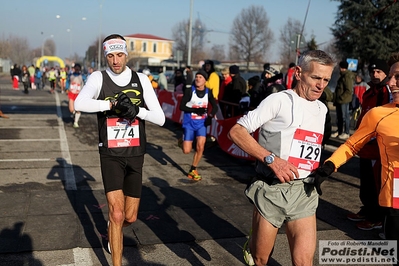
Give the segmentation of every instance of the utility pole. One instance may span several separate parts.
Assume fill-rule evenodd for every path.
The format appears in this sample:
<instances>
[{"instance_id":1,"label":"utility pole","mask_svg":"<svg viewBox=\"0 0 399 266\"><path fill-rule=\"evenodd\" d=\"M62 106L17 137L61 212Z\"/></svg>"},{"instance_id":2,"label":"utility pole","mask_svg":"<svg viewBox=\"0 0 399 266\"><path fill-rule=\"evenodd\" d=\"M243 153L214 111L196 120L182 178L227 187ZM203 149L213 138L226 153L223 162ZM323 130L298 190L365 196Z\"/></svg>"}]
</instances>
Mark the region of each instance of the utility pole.
<instances>
[{"instance_id":1,"label":"utility pole","mask_svg":"<svg viewBox=\"0 0 399 266\"><path fill-rule=\"evenodd\" d=\"M102 45L101 40L102 24L102 3L105 1L103 0L100 5L100 26L99 30L98 45L98 59L97 70L100 70L101 66L101 57L102 55L101 56Z\"/></svg>"},{"instance_id":2,"label":"utility pole","mask_svg":"<svg viewBox=\"0 0 399 266\"><path fill-rule=\"evenodd\" d=\"M311 0L309 0L308 3L308 4L304 20L300 34L297 35L296 52L296 65L298 64L299 56L300 41L303 35L303 33L307 17L309 8L310 6Z\"/></svg>"},{"instance_id":3,"label":"utility pole","mask_svg":"<svg viewBox=\"0 0 399 266\"><path fill-rule=\"evenodd\" d=\"M187 62L187 66L189 66L191 65L191 61L192 43L192 18L193 4L193 0L191 0L190 5L190 11L189 28L188 45L188 53Z\"/></svg>"}]
</instances>

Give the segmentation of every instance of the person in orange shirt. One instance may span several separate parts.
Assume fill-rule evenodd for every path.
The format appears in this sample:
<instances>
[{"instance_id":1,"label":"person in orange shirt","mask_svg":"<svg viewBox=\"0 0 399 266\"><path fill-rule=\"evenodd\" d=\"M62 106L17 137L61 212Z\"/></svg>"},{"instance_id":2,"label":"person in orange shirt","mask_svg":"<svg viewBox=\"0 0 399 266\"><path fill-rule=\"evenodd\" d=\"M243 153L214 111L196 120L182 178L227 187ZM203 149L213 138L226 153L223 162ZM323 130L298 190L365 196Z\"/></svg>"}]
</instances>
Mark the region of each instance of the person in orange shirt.
<instances>
[{"instance_id":1,"label":"person in orange shirt","mask_svg":"<svg viewBox=\"0 0 399 266\"><path fill-rule=\"evenodd\" d=\"M390 68L388 79L388 84L391 90L393 102L373 108L366 113L360 123L359 127L352 136L347 139L324 163L309 176L314 177L314 185L318 193L322 195L321 185L331 174L355 155L372 139L376 139L381 159L381 171L380 179L381 185L378 195L378 200L379 204L383 209L385 215L384 222L384 231L386 240L395 240L399 243L399 199L398 195L399 187L399 151L398 147L399 131L399 57L393 57L394 62Z\"/></svg>"},{"instance_id":2,"label":"person in orange shirt","mask_svg":"<svg viewBox=\"0 0 399 266\"><path fill-rule=\"evenodd\" d=\"M381 160L378 151L377 141L373 139L359 151L358 156L360 157L359 162L360 170L359 174L360 180L360 184L359 197L363 205L358 213L351 213L346 216L349 220L357 222L356 227L362 230L382 229L383 214L381 208L378 203L378 194L380 183ZM368 111L377 106L385 105L391 101L391 95L389 87L387 84L388 81L389 67L386 61L381 59L374 59L370 61L368 68L371 80L368 84L369 88L364 93L359 101L361 102L361 111L356 126L358 128L363 118ZM354 94L357 89L354 85Z\"/></svg>"}]
</instances>

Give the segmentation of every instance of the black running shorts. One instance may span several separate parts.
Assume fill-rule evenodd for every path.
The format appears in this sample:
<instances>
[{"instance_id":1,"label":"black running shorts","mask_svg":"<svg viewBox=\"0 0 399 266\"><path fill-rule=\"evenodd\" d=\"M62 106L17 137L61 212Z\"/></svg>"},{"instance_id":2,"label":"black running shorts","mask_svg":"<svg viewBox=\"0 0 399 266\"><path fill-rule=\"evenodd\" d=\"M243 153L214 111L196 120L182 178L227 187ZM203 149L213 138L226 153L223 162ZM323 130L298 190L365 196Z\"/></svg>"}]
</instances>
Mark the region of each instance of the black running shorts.
<instances>
[{"instance_id":1,"label":"black running shorts","mask_svg":"<svg viewBox=\"0 0 399 266\"><path fill-rule=\"evenodd\" d=\"M124 195L136 198L141 198L142 182L142 171L144 160L144 155L133 157L118 157L100 154L101 170L105 193L112 191L119 190L123 190Z\"/></svg>"}]
</instances>

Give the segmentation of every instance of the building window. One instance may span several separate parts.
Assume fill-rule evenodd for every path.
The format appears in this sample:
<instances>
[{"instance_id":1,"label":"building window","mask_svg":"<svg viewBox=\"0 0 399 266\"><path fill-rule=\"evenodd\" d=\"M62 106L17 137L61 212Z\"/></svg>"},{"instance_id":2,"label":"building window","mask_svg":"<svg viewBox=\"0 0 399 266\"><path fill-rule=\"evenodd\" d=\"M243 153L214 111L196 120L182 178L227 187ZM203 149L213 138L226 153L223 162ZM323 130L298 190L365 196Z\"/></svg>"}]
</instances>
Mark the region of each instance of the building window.
<instances>
[{"instance_id":1,"label":"building window","mask_svg":"<svg viewBox=\"0 0 399 266\"><path fill-rule=\"evenodd\" d=\"M153 53L157 53L157 43L154 43L153 46Z\"/></svg>"},{"instance_id":2,"label":"building window","mask_svg":"<svg viewBox=\"0 0 399 266\"><path fill-rule=\"evenodd\" d=\"M147 43L145 42L143 42L142 49L143 52L147 52Z\"/></svg>"},{"instance_id":3,"label":"building window","mask_svg":"<svg viewBox=\"0 0 399 266\"><path fill-rule=\"evenodd\" d=\"M130 43L130 50L133 51L134 51L134 43L132 40Z\"/></svg>"}]
</instances>

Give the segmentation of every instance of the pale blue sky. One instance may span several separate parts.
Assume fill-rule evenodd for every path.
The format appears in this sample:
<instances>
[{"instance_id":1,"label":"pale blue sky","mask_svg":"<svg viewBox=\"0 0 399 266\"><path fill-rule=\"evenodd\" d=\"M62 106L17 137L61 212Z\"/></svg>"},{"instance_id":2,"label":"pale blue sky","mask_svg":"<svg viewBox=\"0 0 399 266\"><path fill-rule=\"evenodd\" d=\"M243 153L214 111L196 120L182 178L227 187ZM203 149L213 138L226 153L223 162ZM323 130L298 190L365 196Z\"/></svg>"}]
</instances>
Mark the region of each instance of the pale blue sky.
<instances>
[{"instance_id":1,"label":"pale blue sky","mask_svg":"<svg viewBox=\"0 0 399 266\"><path fill-rule=\"evenodd\" d=\"M57 50L55 55L63 58L75 52L83 56L88 46L97 40L100 33L104 36L114 33L125 35L140 33L152 34L164 38L172 38L172 29L176 24L190 17L190 0L66 0L15 0L1 2L2 15L0 17L0 38L5 39L11 34L27 39L31 48L41 47L45 39L53 35ZM193 19L200 18L210 30L229 32L234 19L242 10L252 5L264 7L270 21L269 25L275 36L273 48L274 55L268 61L278 60L278 48L280 31L289 17L296 19L303 22L309 0L193 0ZM318 43L325 43L332 39L330 28L334 22L339 2L327 0L312 0L305 26L305 31L309 37L314 34ZM214 32L209 32L206 37L208 41L207 46L210 47L214 44L224 44L228 49L229 34Z\"/></svg>"}]
</instances>

